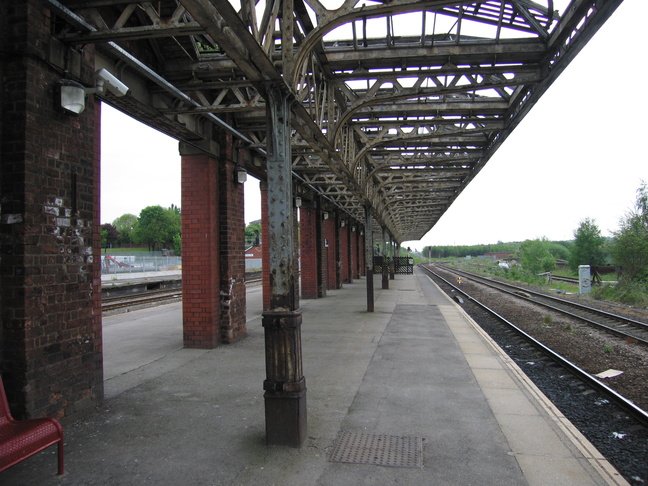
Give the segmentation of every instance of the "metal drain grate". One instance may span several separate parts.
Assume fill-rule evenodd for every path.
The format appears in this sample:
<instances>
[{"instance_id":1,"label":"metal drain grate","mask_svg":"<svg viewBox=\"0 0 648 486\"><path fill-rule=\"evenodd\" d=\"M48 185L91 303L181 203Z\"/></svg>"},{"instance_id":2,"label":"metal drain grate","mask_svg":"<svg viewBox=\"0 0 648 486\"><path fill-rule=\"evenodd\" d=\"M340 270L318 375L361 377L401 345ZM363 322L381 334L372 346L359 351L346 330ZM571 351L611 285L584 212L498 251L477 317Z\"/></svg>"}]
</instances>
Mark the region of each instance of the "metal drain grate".
<instances>
[{"instance_id":1,"label":"metal drain grate","mask_svg":"<svg viewBox=\"0 0 648 486\"><path fill-rule=\"evenodd\" d=\"M401 437L397 436L364 434L348 432L343 432L340 436L330 458L330 462L337 462L396 467L422 468L422 437L408 436Z\"/></svg>"}]
</instances>

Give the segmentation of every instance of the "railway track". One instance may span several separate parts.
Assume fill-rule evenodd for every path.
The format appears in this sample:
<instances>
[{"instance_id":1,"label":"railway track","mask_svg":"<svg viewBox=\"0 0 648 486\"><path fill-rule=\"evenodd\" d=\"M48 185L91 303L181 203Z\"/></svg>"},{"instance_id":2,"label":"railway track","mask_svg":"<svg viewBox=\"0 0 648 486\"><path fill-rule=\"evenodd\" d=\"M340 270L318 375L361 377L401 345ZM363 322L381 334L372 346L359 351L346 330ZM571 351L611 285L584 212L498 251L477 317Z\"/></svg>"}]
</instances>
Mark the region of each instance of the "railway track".
<instances>
[{"instance_id":1,"label":"railway track","mask_svg":"<svg viewBox=\"0 0 648 486\"><path fill-rule=\"evenodd\" d=\"M148 291L125 296L102 298L102 314L110 313L118 311L125 311L169 303L182 299L182 289L168 289L170 290Z\"/></svg>"},{"instance_id":2,"label":"railway track","mask_svg":"<svg viewBox=\"0 0 648 486\"><path fill-rule=\"evenodd\" d=\"M477 305L495 317L516 333L531 343L543 353L563 366L568 369L585 382L603 392L609 394L625 408L639 419L648 428L648 413L610 388L595 377L584 371L579 367L573 363L552 350L525 332L520 328L466 293L462 288L452 283L427 267L422 267L427 273L443 281L456 292L460 293ZM465 275L466 272L460 272Z\"/></svg>"},{"instance_id":3,"label":"railway track","mask_svg":"<svg viewBox=\"0 0 648 486\"><path fill-rule=\"evenodd\" d=\"M174 288L176 289L156 290L150 290L134 293L129 295L113 297L104 297L102 300L102 314L108 314L122 312L160 305L179 301L182 297L182 288ZM254 278L245 281L247 285L255 285L261 283L262 278Z\"/></svg>"},{"instance_id":4,"label":"railway track","mask_svg":"<svg viewBox=\"0 0 648 486\"><path fill-rule=\"evenodd\" d=\"M597 328L629 340L629 342L638 342L648 346L648 323L594 308L580 303L534 291L529 289L498 281L473 273L451 267L439 265L444 270L506 293L510 295L533 303L582 321Z\"/></svg>"},{"instance_id":5,"label":"railway track","mask_svg":"<svg viewBox=\"0 0 648 486\"><path fill-rule=\"evenodd\" d=\"M461 305L517 364L541 390L561 411L619 471L631 485L644 485L648 477L648 413L633 402L575 364L554 351L502 316L466 293L465 289L424 266L420 266L447 294L455 296L462 295Z\"/></svg>"}]
</instances>

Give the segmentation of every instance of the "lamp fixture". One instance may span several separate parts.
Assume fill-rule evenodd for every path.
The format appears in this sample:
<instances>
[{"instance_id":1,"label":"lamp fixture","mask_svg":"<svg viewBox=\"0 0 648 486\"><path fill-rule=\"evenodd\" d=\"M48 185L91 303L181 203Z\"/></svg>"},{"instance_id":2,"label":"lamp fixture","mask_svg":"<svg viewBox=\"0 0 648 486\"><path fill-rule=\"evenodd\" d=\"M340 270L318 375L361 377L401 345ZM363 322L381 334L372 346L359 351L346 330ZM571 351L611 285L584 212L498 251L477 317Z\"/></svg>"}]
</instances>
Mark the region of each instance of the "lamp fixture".
<instances>
[{"instance_id":1,"label":"lamp fixture","mask_svg":"<svg viewBox=\"0 0 648 486\"><path fill-rule=\"evenodd\" d=\"M248 174L246 169L242 167L238 166L237 166L235 170L235 182L242 184L246 182L247 180L247 176Z\"/></svg>"},{"instance_id":2,"label":"lamp fixture","mask_svg":"<svg viewBox=\"0 0 648 486\"><path fill-rule=\"evenodd\" d=\"M297 196L295 198L295 206L298 208L300 208L302 204L302 200L301 197Z\"/></svg>"},{"instance_id":3,"label":"lamp fixture","mask_svg":"<svg viewBox=\"0 0 648 486\"><path fill-rule=\"evenodd\" d=\"M326 220L329 218L329 213L325 211L324 213L323 211L323 219Z\"/></svg>"},{"instance_id":4,"label":"lamp fixture","mask_svg":"<svg viewBox=\"0 0 648 486\"><path fill-rule=\"evenodd\" d=\"M123 97L128 92L129 88L108 71L104 67L94 73L95 85L93 88L88 88L73 80L67 79L62 79L59 81L60 87L60 103L62 108L70 113L79 114L83 112L85 108L85 98L86 94L96 94L104 95L108 91L118 97Z\"/></svg>"},{"instance_id":5,"label":"lamp fixture","mask_svg":"<svg viewBox=\"0 0 648 486\"><path fill-rule=\"evenodd\" d=\"M71 113L80 114L85 108L85 94L86 96L85 88L79 83L75 81L67 79L62 79L60 82L60 103L62 108Z\"/></svg>"},{"instance_id":6,"label":"lamp fixture","mask_svg":"<svg viewBox=\"0 0 648 486\"><path fill-rule=\"evenodd\" d=\"M346 224L344 220L341 220L340 223L340 227L345 227L345 223Z\"/></svg>"}]
</instances>

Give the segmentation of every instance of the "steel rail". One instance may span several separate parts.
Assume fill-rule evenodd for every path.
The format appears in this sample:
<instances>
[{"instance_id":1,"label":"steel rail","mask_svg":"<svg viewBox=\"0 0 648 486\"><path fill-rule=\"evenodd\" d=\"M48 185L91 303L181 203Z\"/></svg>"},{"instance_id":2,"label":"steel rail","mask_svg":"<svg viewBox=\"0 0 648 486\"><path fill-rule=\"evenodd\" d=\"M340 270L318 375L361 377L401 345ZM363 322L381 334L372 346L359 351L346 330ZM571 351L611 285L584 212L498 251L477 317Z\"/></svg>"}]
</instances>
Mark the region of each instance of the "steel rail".
<instances>
[{"instance_id":1,"label":"steel rail","mask_svg":"<svg viewBox=\"0 0 648 486\"><path fill-rule=\"evenodd\" d=\"M441 280L457 292L461 293L467 299L486 311L504 324L509 328L539 349L541 352L572 372L577 377L595 389L610 396L622 408L645 426L648 426L648 412L647 412L617 392L600 381L595 377L551 349L484 304L472 297L462 289L442 277L430 269L423 265L418 266L430 275L427 276L432 279L431 275Z\"/></svg>"},{"instance_id":2,"label":"steel rail","mask_svg":"<svg viewBox=\"0 0 648 486\"><path fill-rule=\"evenodd\" d=\"M122 308L132 306L138 306L153 303L158 303L162 304L167 301L171 300L175 300L182 297L182 288L154 291L147 291L139 292L128 295L112 297L106 297L102 298L102 312L108 312ZM262 278L255 278L245 280L246 285L262 282Z\"/></svg>"},{"instance_id":3,"label":"steel rail","mask_svg":"<svg viewBox=\"0 0 648 486\"><path fill-rule=\"evenodd\" d=\"M507 283L493 280L480 275L446 266L441 266L444 270L473 279L484 285L488 286L535 304L540 305L577 319L621 337L633 339L648 346L648 338L621 329L621 327L629 325L633 330L641 333L648 332L648 324L644 322L571 301ZM596 315L620 323L618 328L592 319L584 315L575 313L565 309L541 301L542 299L576 309L583 312ZM531 295L527 297L519 292ZM507 289L515 289L514 291Z\"/></svg>"}]
</instances>

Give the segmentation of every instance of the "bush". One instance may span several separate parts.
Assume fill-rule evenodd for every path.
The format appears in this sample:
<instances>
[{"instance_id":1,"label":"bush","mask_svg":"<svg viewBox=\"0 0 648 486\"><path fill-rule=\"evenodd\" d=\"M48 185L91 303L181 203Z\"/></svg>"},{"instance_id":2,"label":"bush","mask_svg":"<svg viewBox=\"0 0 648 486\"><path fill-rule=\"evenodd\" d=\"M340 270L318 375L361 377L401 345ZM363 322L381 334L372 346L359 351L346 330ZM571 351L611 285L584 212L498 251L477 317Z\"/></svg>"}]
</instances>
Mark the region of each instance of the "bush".
<instances>
[{"instance_id":1,"label":"bush","mask_svg":"<svg viewBox=\"0 0 648 486\"><path fill-rule=\"evenodd\" d=\"M598 300L613 301L637 307L648 307L648 286L644 283L625 280L615 285L603 285L593 287L591 295Z\"/></svg>"}]
</instances>

